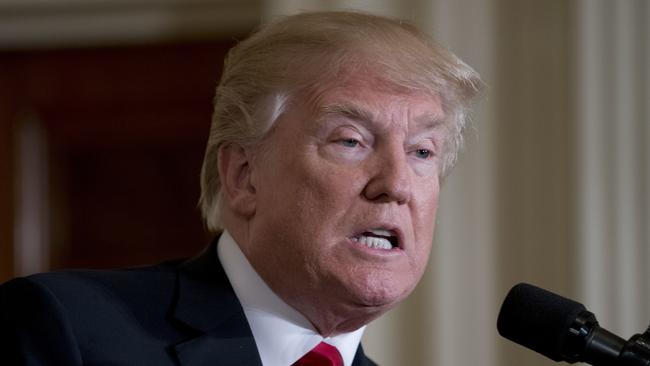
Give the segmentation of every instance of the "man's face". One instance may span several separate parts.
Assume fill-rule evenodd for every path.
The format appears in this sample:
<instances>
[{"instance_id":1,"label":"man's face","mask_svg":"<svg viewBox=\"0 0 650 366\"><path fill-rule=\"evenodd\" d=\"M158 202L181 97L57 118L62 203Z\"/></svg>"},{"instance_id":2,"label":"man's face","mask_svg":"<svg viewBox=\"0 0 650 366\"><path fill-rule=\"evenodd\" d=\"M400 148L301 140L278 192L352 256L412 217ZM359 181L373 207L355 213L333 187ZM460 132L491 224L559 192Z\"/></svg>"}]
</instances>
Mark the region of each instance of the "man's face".
<instances>
[{"instance_id":1,"label":"man's face","mask_svg":"<svg viewBox=\"0 0 650 366\"><path fill-rule=\"evenodd\" d=\"M409 294L420 279L428 260L432 241L439 190L440 159L446 136L439 98L423 94L397 92L371 77L352 77L296 101L278 121L252 165L251 175L256 197L255 213L249 228L250 246L244 250L252 264L274 291L299 310L322 307L345 311L362 308L387 310Z\"/></svg>"}]
</instances>

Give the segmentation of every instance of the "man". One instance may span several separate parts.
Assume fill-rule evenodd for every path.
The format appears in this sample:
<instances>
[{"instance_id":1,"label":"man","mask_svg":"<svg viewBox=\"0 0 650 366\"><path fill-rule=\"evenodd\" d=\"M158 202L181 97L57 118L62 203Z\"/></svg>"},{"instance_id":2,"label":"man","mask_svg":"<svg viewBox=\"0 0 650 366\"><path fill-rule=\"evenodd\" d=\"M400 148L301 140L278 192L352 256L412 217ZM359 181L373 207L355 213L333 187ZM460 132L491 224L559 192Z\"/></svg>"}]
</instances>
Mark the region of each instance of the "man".
<instances>
[{"instance_id":1,"label":"man","mask_svg":"<svg viewBox=\"0 0 650 366\"><path fill-rule=\"evenodd\" d=\"M467 106L481 84L476 72L407 24L379 17L354 13L307 13L284 18L261 29L230 52L216 95L214 115L201 176L201 207L208 228L218 236L210 247L195 259L119 271L90 271L43 274L11 281L0 288L0 327L2 355L14 365L372 365L359 344L365 325L395 306L413 291L425 268L431 248L440 182L452 166L463 135Z\"/></svg>"}]
</instances>

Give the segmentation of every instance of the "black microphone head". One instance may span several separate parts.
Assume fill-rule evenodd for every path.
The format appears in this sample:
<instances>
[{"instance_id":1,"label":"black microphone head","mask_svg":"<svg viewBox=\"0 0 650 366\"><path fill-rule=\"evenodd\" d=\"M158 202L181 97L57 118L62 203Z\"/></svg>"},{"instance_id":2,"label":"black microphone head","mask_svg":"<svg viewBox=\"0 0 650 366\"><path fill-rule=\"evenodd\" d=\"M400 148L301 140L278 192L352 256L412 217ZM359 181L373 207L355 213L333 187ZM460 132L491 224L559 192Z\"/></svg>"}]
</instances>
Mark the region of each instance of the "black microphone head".
<instances>
[{"instance_id":1,"label":"black microphone head","mask_svg":"<svg viewBox=\"0 0 650 366\"><path fill-rule=\"evenodd\" d=\"M586 311L585 307L581 304L553 293L529 284L521 283L511 289L504 301L499 314L497 324L497 329L502 336L512 341L522 345L556 361L564 361L562 354L569 331L572 324L582 311Z\"/></svg>"}]
</instances>

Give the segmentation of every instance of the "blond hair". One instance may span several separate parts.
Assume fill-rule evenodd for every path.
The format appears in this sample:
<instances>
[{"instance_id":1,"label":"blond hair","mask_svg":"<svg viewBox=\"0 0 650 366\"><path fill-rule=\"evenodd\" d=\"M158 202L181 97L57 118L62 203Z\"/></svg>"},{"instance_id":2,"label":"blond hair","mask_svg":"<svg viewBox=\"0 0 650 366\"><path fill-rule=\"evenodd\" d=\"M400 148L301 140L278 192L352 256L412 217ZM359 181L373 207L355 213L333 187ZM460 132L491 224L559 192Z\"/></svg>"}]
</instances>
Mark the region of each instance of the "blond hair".
<instances>
[{"instance_id":1,"label":"blond hair","mask_svg":"<svg viewBox=\"0 0 650 366\"><path fill-rule=\"evenodd\" d=\"M352 12L319 12L299 14L282 18L265 26L230 50L226 59L221 80L216 91L212 123L201 173L201 196L199 204L208 229L214 232L222 228L220 213L221 183L217 167L219 148L226 143L247 146L258 144L293 99L307 88L336 79L341 71L358 68L372 70L372 74L394 86L427 93L440 98L448 123L449 137L443 158L443 176L453 167L462 142L470 103L481 87L482 83L477 73L453 54L407 23L378 16Z\"/></svg>"}]
</instances>

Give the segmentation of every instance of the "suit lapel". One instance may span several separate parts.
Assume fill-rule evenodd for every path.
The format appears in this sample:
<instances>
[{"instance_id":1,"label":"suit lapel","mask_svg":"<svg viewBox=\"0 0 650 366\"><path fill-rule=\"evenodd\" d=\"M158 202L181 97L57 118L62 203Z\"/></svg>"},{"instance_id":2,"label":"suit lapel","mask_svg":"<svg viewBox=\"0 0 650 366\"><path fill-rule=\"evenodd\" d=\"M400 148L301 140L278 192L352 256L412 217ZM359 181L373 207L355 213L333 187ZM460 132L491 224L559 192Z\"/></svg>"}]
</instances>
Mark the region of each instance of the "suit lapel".
<instances>
[{"instance_id":1,"label":"suit lapel","mask_svg":"<svg viewBox=\"0 0 650 366\"><path fill-rule=\"evenodd\" d=\"M352 363L352 366L375 366L377 365L373 361L366 357L362 347L360 343Z\"/></svg>"},{"instance_id":2,"label":"suit lapel","mask_svg":"<svg viewBox=\"0 0 650 366\"><path fill-rule=\"evenodd\" d=\"M216 240L200 255L182 264L179 269L175 306L172 310L174 318L197 332L197 336L178 344L173 348L182 366L193 366L262 365L252 333L240 304L216 255Z\"/></svg>"}]
</instances>

